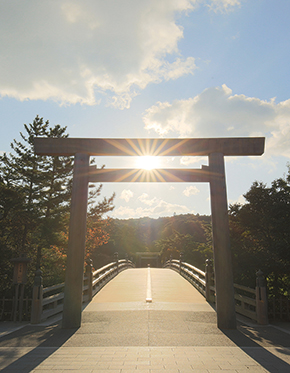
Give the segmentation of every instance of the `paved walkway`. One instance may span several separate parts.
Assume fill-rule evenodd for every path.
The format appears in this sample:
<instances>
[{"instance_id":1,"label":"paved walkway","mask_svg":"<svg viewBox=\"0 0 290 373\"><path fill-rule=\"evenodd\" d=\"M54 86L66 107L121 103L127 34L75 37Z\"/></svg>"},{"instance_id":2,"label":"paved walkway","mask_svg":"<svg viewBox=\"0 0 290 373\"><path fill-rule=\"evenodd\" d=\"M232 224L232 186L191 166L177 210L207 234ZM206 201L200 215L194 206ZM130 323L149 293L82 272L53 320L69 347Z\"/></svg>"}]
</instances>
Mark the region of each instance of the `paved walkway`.
<instances>
[{"instance_id":1,"label":"paved walkway","mask_svg":"<svg viewBox=\"0 0 290 373\"><path fill-rule=\"evenodd\" d=\"M145 302L148 295L148 269L130 269L121 273L101 290L83 312L81 329L63 330L58 323L48 326L37 326L27 325L11 333L0 336L0 368L4 372L66 372L70 370L76 372L91 372L128 373L141 371L146 373L191 372L290 372L290 332L281 325L277 327L271 326L258 326L252 323L238 322L238 330L222 331L216 328L216 315L214 310L190 284L176 273L168 269L152 269L150 270L152 302Z\"/></svg>"}]
</instances>

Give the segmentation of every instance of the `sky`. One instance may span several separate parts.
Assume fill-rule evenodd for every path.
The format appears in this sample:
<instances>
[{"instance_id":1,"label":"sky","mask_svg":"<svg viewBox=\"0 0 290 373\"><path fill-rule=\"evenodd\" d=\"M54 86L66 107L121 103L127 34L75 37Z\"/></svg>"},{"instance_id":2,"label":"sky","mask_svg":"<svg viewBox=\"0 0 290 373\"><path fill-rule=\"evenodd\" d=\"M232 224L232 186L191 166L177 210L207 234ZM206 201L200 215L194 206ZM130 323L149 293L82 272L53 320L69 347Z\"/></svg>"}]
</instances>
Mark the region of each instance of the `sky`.
<instances>
[{"instance_id":1,"label":"sky","mask_svg":"<svg viewBox=\"0 0 290 373\"><path fill-rule=\"evenodd\" d=\"M70 137L97 138L189 138L265 136L266 140L265 153L260 157L225 157L228 203L245 203L243 196L256 180L270 185L274 179L285 176L290 156L290 28L289 24L290 0L76 0L10 1L0 0L0 123L1 129L0 152L9 152L11 140L20 138L19 132L38 115L54 125L66 126ZM102 195L108 197L115 192L115 208L110 216L122 219L149 216L155 218L177 214L210 214L209 185L200 183L137 183L106 183ZM153 161L156 167L198 168L209 163L206 157L163 157ZM139 159L131 157L100 157L96 159L98 165L112 168L141 167Z\"/></svg>"}]
</instances>

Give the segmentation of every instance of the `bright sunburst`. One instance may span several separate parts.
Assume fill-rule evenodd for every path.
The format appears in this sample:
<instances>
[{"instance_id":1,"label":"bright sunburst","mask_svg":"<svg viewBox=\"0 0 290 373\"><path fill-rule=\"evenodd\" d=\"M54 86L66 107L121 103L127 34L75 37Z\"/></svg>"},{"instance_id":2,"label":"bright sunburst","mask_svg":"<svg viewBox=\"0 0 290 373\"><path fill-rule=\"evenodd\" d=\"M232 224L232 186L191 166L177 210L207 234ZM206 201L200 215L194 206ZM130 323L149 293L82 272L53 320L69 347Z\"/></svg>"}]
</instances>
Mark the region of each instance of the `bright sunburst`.
<instances>
[{"instance_id":1,"label":"bright sunburst","mask_svg":"<svg viewBox=\"0 0 290 373\"><path fill-rule=\"evenodd\" d=\"M141 156L137 158L137 168L143 168L141 169L151 170L159 167L160 161L158 157L154 156Z\"/></svg>"}]
</instances>

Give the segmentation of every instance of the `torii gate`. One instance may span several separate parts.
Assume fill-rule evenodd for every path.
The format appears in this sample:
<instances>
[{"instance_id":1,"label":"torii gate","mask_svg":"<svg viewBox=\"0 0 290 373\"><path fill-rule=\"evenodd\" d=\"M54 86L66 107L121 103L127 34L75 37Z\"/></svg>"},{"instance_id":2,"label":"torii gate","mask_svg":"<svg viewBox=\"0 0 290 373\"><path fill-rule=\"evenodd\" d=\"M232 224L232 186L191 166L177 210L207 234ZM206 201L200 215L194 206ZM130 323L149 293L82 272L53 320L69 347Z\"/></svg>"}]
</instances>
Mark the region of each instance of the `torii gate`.
<instances>
[{"instance_id":1,"label":"torii gate","mask_svg":"<svg viewBox=\"0 0 290 373\"><path fill-rule=\"evenodd\" d=\"M265 137L255 138L218 138L196 139L93 139L73 138L34 138L34 145L35 153L39 155L62 156L74 156L74 168L70 220L67 265L65 279L65 291L63 317L63 328L78 328L81 324L82 298L82 291L85 247L88 182L210 182L210 188L214 259L215 273L217 326L221 329L236 329L236 324L233 281L230 246L228 214L224 162L224 156L254 156L263 155L264 149ZM130 169L98 169L94 166L89 165L89 156L144 156L142 155L161 156L208 156L209 165L198 169L158 169L152 170Z\"/></svg>"}]
</instances>

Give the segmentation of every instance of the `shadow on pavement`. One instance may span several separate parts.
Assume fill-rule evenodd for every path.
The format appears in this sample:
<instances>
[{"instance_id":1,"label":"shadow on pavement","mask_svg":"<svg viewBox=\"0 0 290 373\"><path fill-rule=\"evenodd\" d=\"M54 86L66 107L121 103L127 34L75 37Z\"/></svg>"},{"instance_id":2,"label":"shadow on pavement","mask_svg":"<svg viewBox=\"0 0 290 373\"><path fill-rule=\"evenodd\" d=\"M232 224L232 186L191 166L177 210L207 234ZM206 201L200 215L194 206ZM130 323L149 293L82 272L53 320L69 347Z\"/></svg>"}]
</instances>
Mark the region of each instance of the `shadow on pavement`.
<instances>
[{"instance_id":1,"label":"shadow on pavement","mask_svg":"<svg viewBox=\"0 0 290 373\"><path fill-rule=\"evenodd\" d=\"M244 325L240 325L238 330L221 330L228 338L245 352L249 356L269 372L282 372L290 372L290 365L282 359L272 353L266 348L275 348L275 351L280 354L290 355L290 351L289 349L290 345L289 334L280 330L276 330L270 326L252 327Z\"/></svg>"},{"instance_id":2,"label":"shadow on pavement","mask_svg":"<svg viewBox=\"0 0 290 373\"><path fill-rule=\"evenodd\" d=\"M19 330L13 332L0 338L1 357L2 365L3 367L3 362L8 361L12 361L2 369L1 372L29 372L35 368L52 354L60 347L75 333L77 329L61 329L61 322L53 325L44 327L28 325ZM29 351L20 356L18 347L25 348Z\"/></svg>"}]
</instances>

